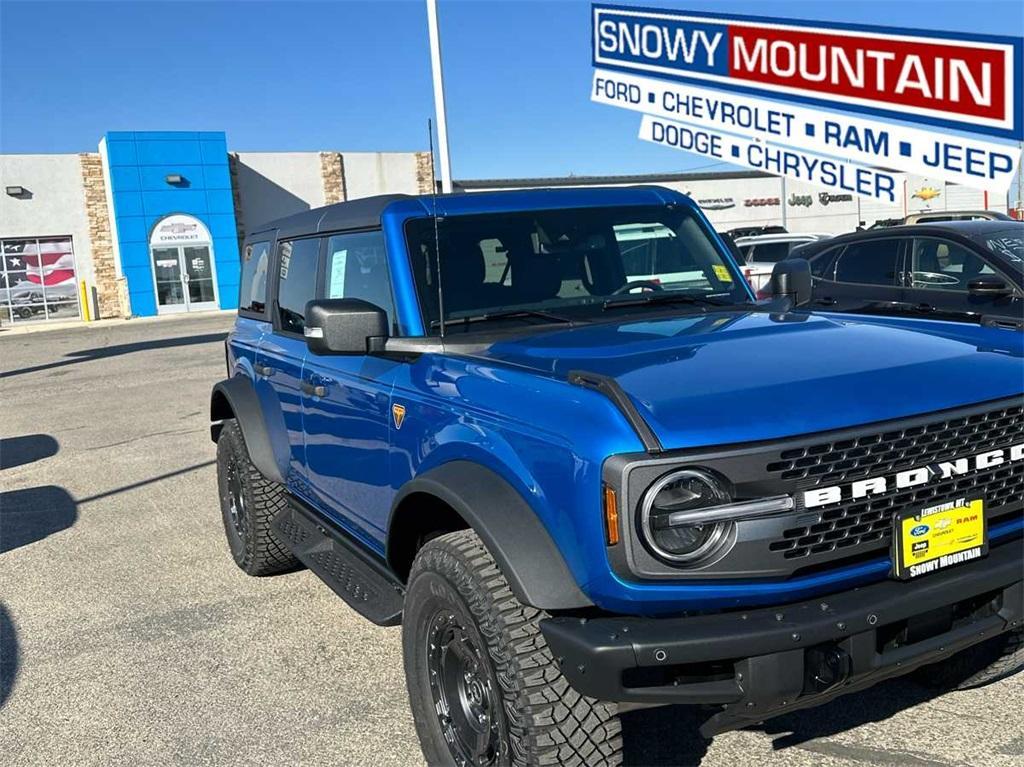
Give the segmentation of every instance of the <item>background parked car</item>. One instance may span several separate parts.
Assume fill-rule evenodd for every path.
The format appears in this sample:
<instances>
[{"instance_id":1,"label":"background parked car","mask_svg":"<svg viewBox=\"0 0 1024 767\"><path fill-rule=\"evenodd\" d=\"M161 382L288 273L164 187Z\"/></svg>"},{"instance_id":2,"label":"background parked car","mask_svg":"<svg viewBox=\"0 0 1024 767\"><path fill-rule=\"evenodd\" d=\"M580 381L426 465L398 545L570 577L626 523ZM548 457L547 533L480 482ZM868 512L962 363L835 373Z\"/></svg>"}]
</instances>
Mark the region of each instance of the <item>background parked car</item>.
<instances>
[{"instance_id":1,"label":"background parked car","mask_svg":"<svg viewBox=\"0 0 1024 767\"><path fill-rule=\"evenodd\" d=\"M774 265L779 261L787 259L794 248L801 245L831 238L832 235L825 233L778 233L736 238L735 243L743 257L744 264L742 267L744 276L755 291L767 286Z\"/></svg>"},{"instance_id":2,"label":"background parked car","mask_svg":"<svg viewBox=\"0 0 1024 767\"><path fill-rule=\"evenodd\" d=\"M801 247L798 255L809 260L814 281L812 307L847 312L916 314L920 316L978 322L983 317L998 318L1015 327L1024 326L1024 222L979 220L921 224L857 232Z\"/></svg>"},{"instance_id":3,"label":"background parked car","mask_svg":"<svg viewBox=\"0 0 1024 767\"><path fill-rule=\"evenodd\" d=\"M944 222L951 221L989 220L998 221L1014 221L1012 217L996 211L982 210L966 210L962 211L927 211L910 214L901 219L877 219L868 229L875 229L903 225Z\"/></svg>"}]
</instances>

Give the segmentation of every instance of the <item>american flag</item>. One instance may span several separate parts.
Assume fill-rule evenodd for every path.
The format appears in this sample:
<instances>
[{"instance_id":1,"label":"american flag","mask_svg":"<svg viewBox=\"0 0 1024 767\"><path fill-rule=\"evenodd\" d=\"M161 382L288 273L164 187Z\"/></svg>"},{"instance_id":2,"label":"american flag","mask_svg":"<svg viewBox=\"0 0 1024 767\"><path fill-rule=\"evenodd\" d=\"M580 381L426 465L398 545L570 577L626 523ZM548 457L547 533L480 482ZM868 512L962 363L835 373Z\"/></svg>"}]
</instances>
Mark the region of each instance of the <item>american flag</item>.
<instances>
[{"instance_id":1,"label":"american flag","mask_svg":"<svg viewBox=\"0 0 1024 767\"><path fill-rule=\"evenodd\" d=\"M12 253L11 243L6 243L4 260L11 287L18 283L27 282L37 285L52 286L75 280L75 265L70 241L64 240L35 243L24 243L17 253Z\"/></svg>"}]
</instances>

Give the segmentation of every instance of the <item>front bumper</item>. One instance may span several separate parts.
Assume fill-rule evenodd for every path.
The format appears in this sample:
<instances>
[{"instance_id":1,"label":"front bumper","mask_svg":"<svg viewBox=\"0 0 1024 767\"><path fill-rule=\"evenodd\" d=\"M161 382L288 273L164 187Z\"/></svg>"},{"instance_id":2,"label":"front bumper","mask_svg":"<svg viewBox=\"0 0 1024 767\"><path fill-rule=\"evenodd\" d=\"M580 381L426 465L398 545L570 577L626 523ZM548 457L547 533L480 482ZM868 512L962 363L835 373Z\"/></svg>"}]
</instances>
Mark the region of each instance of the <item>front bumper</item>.
<instances>
[{"instance_id":1,"label":"front bumper","mask_svg":"<svg viewBox=\"0 0 1024 767\"><path fill-rule=\"evenodd\" d=\"M888 581L784 607L675 618L605 617L590 619L555 617L542 620L541 629L568 682L580 693L600 700L644 704L711 704L725 707L701 728L706 736L752 724L783 712L819 704L942 659L979 642L1024 624L1024 542L1015 539L993 549L987 558L908 582Z\"/></svg>"}]
</instances>

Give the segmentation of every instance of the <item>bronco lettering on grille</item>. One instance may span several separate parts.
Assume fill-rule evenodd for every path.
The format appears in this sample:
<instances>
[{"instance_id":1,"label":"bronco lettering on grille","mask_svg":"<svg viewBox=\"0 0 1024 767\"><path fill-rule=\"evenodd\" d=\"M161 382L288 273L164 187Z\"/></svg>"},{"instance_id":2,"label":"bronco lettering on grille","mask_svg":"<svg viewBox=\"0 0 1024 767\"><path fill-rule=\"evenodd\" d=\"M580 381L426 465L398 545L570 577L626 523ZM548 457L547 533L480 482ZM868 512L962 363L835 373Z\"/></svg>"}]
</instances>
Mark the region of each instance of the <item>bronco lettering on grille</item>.
<instances>
[{"instance_id":1,"label":"bronco lettering on grille","mask_svg":"<svg viewBox=\"0 0 1024 767\"><path fill-rule=\"evenodd\" d=\"M807 509L838 503L844 500L855 500L888 492L893 489L900 490L924 485L934 480L947 479L953 476L989 469L1001 465L1024 460L1024 442L1008 448L988 451L966 458L957 458L903 471L889 477L876 477L857 481L850 484L824 487L806 491L803 495L804 504Z\"/></svg>"}]
</instances>

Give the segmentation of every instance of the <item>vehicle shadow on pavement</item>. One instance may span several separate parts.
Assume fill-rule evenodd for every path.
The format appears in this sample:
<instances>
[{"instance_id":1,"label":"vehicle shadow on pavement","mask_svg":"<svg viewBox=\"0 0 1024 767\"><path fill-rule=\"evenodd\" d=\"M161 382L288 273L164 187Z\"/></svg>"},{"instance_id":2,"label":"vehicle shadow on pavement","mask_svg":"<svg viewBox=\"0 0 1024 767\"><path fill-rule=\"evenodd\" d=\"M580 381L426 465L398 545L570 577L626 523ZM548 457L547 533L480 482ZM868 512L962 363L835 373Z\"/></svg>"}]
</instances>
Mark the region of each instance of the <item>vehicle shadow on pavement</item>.
<instances>
[{"instance_id":1,"label":"vehicle shadow on pavement","mask_svg":"<svg viewBox=\"0 0 1024 767\"><path fill-rule=\"evenodd\" d=\"M666 706L650 709L643 709L625 713L621 715L623 738L623 767L697 767L707 752L708 743L697 730L706 718L693 706Z\"/></svg>"},{"instance_id":2,"label":"vehicle shadow on pavement","mask_svg":"<svg viewBox=\"0 0 1024 767\"><path fill-rule=\"evenodd\" d=\"M78 518L77 503L63 487L49 485L9 491L0 492L0 555L40 540L74 525Z\"/></svg>"},{"instance_id":3,"label":"vehicle shadow on pavement","mask_svg":"<svg viewBox=\"0 0 1024 767\"><path fill-rule=\"evenodd\" d=\"M17 639L17 635L11 615L4 604L0 602L0 710L4 706L13 689L15 680L18 674L20 663L20 652Z\"/></svg>"},{"instance_id":4,"label":"vehicle shadow on pavement","mask_svg":"<svg viewBox=\"0 0 1024 767\"><path fill-rule=\"evenodd\" d=\"M61 367L78 363L130 354L137 352L211 343L222 342L227 336L226 331L199 335L174 337L107 346L71 352L63 358L47 363L14 370L0 372L0 379Z\"/></svg>"},{"instance_id":5,"label":"vehicle shadow on pavement","mask_svg":"<svg viewBox=\"0 0 1024 767\"><path fill-rule=\"evenodd\" d=\"M798 711L771 719L747 730L762 732L773 738L772 749L779 751L840 733L867 724L882 721L934 698L941 694L905 679L895 679L863 691L844 696L820 707ZM635 767L698 767L707 753L709 742L702 738L697 730L706 718L697 708L686 706L668 706L659 708L633 711L622 715L624 750L624 765Z\"/></svg>"},{"instance_id":6,"label":"vehicle shadow on pavement","mask_svg":"<svg viewBox=\"0 0 1024 767\"><path fill-rule=\"evenodd\" d=\"M797 746L812 740L824 738L867 724L883 721L901 712L912 708L940 696L943 691L930 689L905 678L898 678L881 683L874 687L844 696L819 707L786 714L767 721L756 728L771 736L776 736L773 741L773 749L780 750Z\"/></svg>"},{"instance_id":7,"label":"vehicle shadow on pavement","mask_svg":"<svg viewBox=\"0 0 1024 767\"><path fill-rule=\"evenodd\" d=\"M54 437L44 434L33 434L0 439L0 470L8 469L24 465L53 456L59 451L59 443Z\"/></svg>"}]
</instances>

